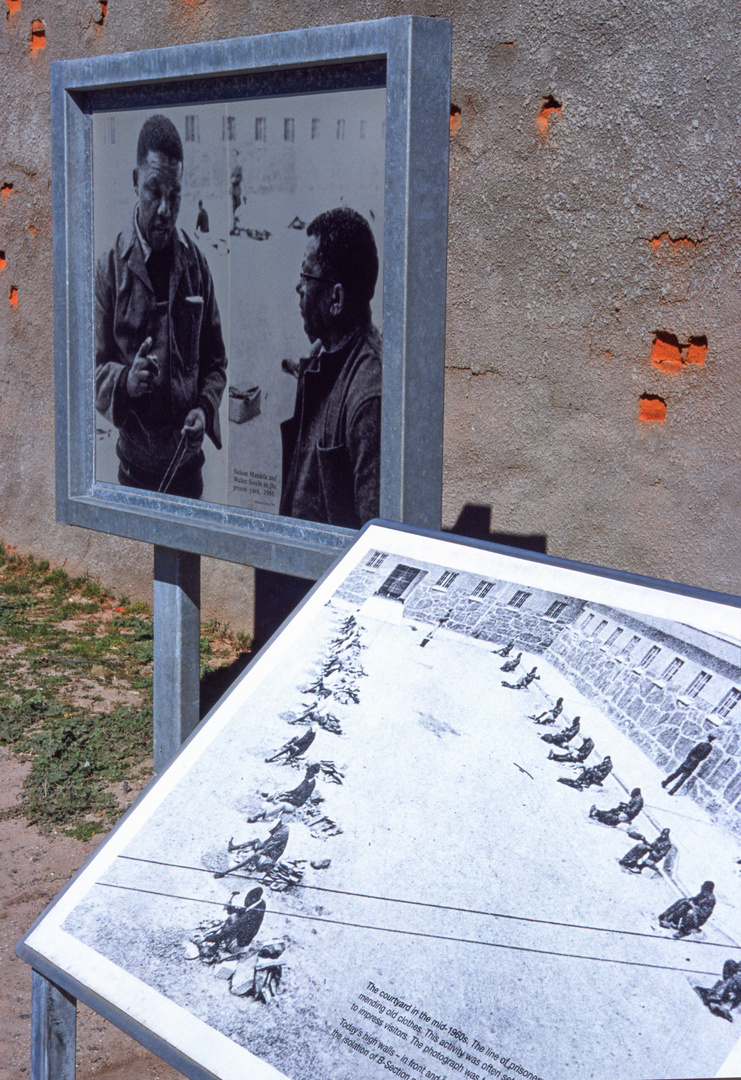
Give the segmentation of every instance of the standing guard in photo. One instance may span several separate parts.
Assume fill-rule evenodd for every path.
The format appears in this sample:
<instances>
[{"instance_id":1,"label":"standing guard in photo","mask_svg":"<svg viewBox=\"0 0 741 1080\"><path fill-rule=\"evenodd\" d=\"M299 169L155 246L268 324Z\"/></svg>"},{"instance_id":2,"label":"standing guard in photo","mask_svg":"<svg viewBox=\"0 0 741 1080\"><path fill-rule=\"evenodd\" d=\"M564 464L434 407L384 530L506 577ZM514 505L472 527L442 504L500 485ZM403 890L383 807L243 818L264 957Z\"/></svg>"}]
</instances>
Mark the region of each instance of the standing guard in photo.
<instances>
[{"instance_id":1,"label":"standing guard in photo","mask_svg":"<svg viewBox=\"0 0 741 1080\"><path fill-rule=\"evenodd\" d=\"M379 514L382 366L382 338L371 317L371 304L380 267L375 240L368 222L354 210L344 207L320 213L307 227L307 244L297 289L305 331L313 346L310 357L300 360L294 415L280 426L283 443L283 479L280 509L282 515L356 529Z\"/></svg>"},{"instance_id":2,"label":"standing guard in photo","mask_svg":"<svg viewBox=\"0 0 741 1080\"><path fill-rule=\"evenodd\" d=\"M689 777L712 752L712 744L717 737L710 733L704 741L700 742L691 749L683 761L674 772L669 775L662 783L662 787L667 788L673 781L677 781L674 786L668 793L673 796Z\"/></svg>"},{"instance_id":3,"label":"standing guard in photo","mask_svg":"<svg viewBox=\"0 0 741 1080\"><path fill-rule=\"evenodd\" d=\"M230 231L230 235L237 235L239 231L239 222L240 220L238 212L241 207L243 199L242 187L243 175L242 165L236 164L232 171L230 179L231 189L232 211L232 227Z\"/></svg>"},{"instance_id":4,"label":"standing guard in photo","mask_svg":"<svg viewBox=\"0 0 741 1080\"><path fill-rule=\"evenodd\" d=\"M133 179L137 200L131 232L119 234L113 249L98 264L95 281L96 409L118 429L119 482L126 486L198 499L203 494L204 435L220 450L219 408L226 380L227 359L212 278L205 257L194 242L177 227L183 169L183 146L176 128L169 118L158 114L146 119L139 134Z\"/></svg>"},{"instance_id":5,"label":"standing guard in photo","mask_svg":"<svg viewBox=\"0 0 741 1080\"><path fill-rule=\"evenodd\" d=\"M209 232L209 218L208 213L203 204L203 200L198 200L198 212L196 222L195 230L194 230L196 237L200 234L204 234Z\"/></svg>"},{"instance_id":6,"label":"standing guard in photo","mask_svg":"<svg viewBox=\"0 0 741 1080\"><path fill-rule=\"evenodd\" d=\"M453 610L452 606L438 621L437 626L430 629L419 643L420 647L425 647L432 639L435 633L446 625L449 620Z\"/></svg>"}]
</instances>

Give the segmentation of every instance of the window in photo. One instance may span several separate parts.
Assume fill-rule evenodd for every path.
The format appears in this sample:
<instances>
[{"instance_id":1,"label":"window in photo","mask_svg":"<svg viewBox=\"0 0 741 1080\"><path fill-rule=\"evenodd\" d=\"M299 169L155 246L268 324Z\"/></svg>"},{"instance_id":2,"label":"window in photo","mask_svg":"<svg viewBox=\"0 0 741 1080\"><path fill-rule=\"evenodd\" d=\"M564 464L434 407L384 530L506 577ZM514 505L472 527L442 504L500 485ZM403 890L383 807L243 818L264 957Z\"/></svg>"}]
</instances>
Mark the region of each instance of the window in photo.
<instances>
[{"instance_id":1,"label":"window in photo","mask_svg":"<svg viewBox=\"0 0 741 1080\"><path fill-rule=\"evenodd\" d=\"M517 590L507 605L518 609L522 607L527 599L532 595L531 592L521 590Z\"/></svg>"}]
</instances>

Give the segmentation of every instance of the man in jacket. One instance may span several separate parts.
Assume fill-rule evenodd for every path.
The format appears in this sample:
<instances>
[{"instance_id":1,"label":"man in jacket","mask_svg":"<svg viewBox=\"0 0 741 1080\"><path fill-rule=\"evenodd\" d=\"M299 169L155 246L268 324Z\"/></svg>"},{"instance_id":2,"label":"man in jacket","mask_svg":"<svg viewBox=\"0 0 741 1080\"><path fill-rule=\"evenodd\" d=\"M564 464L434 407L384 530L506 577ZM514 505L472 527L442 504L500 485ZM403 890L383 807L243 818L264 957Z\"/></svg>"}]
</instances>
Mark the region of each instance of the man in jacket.
<instances>
[{"instance_id":1,"label":"man in jacket","mask_svg":"<svg viewBox=\"0 0 741 1080\"><path fill-rule=\"evenodd\" d=\"M577 749L568 750L564 753L558 754L550 750L548 755L548 759L563 763L582 764L589 756L594 748L595 744L593 740L589 737L585 737L582 742L581 746Z\"/></svg>"},{"instance_id":2,"label":"man in jacket","mask_svg":"<svg viewBox=\"0 0 741 1080\"><path fill-rule=\"evenodd\" d=\"M613 764L610 756L607 754L599 764L591 767L584 767L577 778L563 777L558 778L558 782L581 791L593 785L601 786L606 778L612 770Z\"/></svg>"},{"instance_id":3,"label":"man in jacket","mask_svg":"<svg viewBox=\"0 0 741 1080\"><path fill-rule=\"evenodd\" d=\"M629 802L620 802L616 807L606 810L598 810L595 804L591 806L589 814L590 818L595 818L604 824L613 827L623 823L631 823L643 809L644 801L640 788L634 788L630 794Z\"/></svg>"},{"instance_id":4,"label":"man in jacket","mask_svg":"<svg viewBox=\"0 0 741 1080\"><path fill-rule=\"evenodd\" d=\"M692 897L680 899L659 915L659 923L662 928L675 930L674 938L686 937L689 933L699 931L705 924L712 914L716 903L716 898L714 894L714 883L706 880L701 887L700 893Z\"/></svg>"},{"instance_id":5,"label":"man in jacket","mask_svg":"<svg viewBox=\"0 0 741 1080\"><path fill-rule=\"evenodd\" d=\"M571 724L559 733L547 733L541 736L541 740L554 745L564 748L580 731L580 716L575 716Z\"/></svg>"},{"instance_id":6,"label":"man in jacket","mask_svg":"<svg viewBox=\"0 0 741 1080\"><path fill-rule=\"evenodd\" d=\"M667 777L661 784L665 788L675 780L677 781L673 788L669 791L669 795L674 795L688 778L710 754L712 750L712 744L716 736L710 733L706 739L693 747L676 770Z\"/></svg>"},{"instance_id":7,"label":"man in jacket","mask_svg":"<svg viewBox=\"0 0 741 1080\"><path fill-rule=\"evenodd\" d=\"M634 873L640 874L645 867L654 870L658 869L658 865L668 854L672 847L669 828L665 828L654 841L650 842L639 833L629 832L629 836L640 841L634 846L618 861L620 866Z\"/></svg>"},{"instance_id":8,"label":"man in jacket","mask_svg":"<svg viewBox=\"0 0 741 1080\"><path fill-rule=\"evenodd\" d=\"M97 265L95 289L96 329L96 409L118 429L119 482L127 486L195 498L202 496L203 437L207 433L216 447L221 448L218 410L226 380L226 356L212 278L203 253L177 226L183 168L183 146L174 124L161 114L146 119L138 138L136 167L133 174L137 202L131 234L120 234L112 251Z\"/></svg>"},{"instance_id":9,"label":"man in jacket","mask_svg":"<svg viewBox=\"0 0 741 1080\"><path fill-rule=\"evenodd\" d=\"M378 252L368 221L351 208L339 208L319 214L307 227L307 246L297 287L304 328L314 347L309 358L300 360L294 416L280 425L283 443L283 480L280 509L282 515L356 529L379 513L382 337L371 321L371 303L378 275Z\"/></svg>"}]
</instances>

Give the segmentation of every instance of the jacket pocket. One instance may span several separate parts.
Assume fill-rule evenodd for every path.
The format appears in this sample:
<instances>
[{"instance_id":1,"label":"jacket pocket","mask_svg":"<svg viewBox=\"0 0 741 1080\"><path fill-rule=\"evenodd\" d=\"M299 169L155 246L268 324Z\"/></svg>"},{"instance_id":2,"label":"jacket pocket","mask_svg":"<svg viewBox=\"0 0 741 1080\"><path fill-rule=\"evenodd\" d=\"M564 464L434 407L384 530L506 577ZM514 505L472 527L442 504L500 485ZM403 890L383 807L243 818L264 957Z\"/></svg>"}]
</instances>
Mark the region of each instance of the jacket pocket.
<instances>
[{"instance_id":1,"label":"jacket pocket","mask_svg":"<svg viewBox=\"0 0 741 1080\"><path fill-rule=\"evenodd\" d=\"M339 527L358 528L358 519L355 508L354 483L350 459L345 443L329 448L317 447L321 488L325 503L328 523Z\"/></svg>"},{"instance_id":2,"label":"jacket pocket","mask_svg":"<svg viewBox=\"0 0 741 1080\"><path fill-rule=\"evenodd\" d=\"M204 306L203 298L199 296L185 296L178 305L178 313L179 317L174 328L183 369L189 372L193 371L198 367L200 354L200 341L203 318Z\"/></svg>"}]
</instances>

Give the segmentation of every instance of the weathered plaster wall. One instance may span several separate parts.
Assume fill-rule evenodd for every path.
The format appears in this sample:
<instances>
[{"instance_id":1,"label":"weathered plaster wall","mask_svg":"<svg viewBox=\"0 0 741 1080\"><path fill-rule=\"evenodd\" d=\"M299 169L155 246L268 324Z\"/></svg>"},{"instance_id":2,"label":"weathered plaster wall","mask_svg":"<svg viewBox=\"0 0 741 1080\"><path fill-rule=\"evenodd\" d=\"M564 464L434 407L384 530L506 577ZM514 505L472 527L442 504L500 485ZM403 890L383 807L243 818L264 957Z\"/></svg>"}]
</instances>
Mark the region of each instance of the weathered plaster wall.
<instances>
[{"instance_id":1,"label":"weathered plaster wall","mask_svg":"<svg viewBox=\"0 0 741 1080\"><path fill-rule=\"evenodd\" d=\"M251 0L0 0L0 63L4 103L0 153L0 533L7 542L97 575L123 592L146 595L152 578L150 548L54 523L49 60L406 13L451 17L454 23L453 124L451 167L444 508L444 524L451 527L468 503L490 508L491 533L538 536L550 553L741 593L738 471L741 418L739 257L741 253L740 7L678 0L500 0L437 0L407 5L387 0L338 0L334 3ZM203 607L245 626L251 619L251 572L245 568L206 562Z\"/></svg>"}]
</instances>

